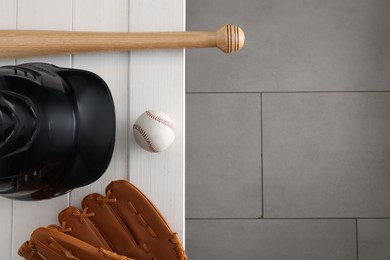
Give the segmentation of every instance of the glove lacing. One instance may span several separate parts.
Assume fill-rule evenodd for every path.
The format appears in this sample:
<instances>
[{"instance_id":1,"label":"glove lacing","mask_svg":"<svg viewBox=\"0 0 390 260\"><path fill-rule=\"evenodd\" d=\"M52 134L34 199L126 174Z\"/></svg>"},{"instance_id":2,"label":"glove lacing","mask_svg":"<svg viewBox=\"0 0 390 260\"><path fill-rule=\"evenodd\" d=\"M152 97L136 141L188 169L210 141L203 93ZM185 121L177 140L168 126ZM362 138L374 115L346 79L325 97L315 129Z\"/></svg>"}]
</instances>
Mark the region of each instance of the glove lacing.
<instances>
[{"instance_id":1,"label":"glove lacing","mask_svg":"<svg viewBox=\"0 0 390 260\"><path fill-rule=\"evenodd\" d=\"M170 241L175 246L173 250L175 250L177 255L177 259L184 260L188 260L187 256L180 240L178 233L174 232L176 233L173 233L173 238L169 239L169 243Z\"/></svg>"},{"instance_id":2,"label":"glove lacing","mask_svg":"<svg viewBox=\"0 0 390 260\"><path fill-rule=\"evenodd\" d=\"M175 251L177 255L176 259L183 260L188 260L187 256L184 249L182 245L179 237L177 233L173 233L173 237L169 240L174 246L174 251ZM156 233L154 231L146 222L140 213L133 205L130 201L127 201L130 209L132 213L137 215L137 217L140 222L148 231L154 238L158 237ZM101 198L98 198L95 200L101 202L101 207L104 208L107 204L108 203L112 203L117 202L117 198L110 198L110 196L112 192L112 190L108 190L105 197ZM142 247L147 253L148 251L146 244L142 244Z\"/></svg>"},{"instance_id":3,"label":"glove lacing","mask_svg":"<svg viewBox=\"0 0 390 260\"><path fill-rule=\"evenodd\" d=\"M103 249L104 248L99 248L99 252L103 254L105 258L109 259L120 260L136 260L134 259L126 257L128 256L119 255L111 251Z\"/></svg>"},{"instance_id":4,"label":"glove lacing","mask_svg":"<svg viewBox=\"0 0 390 260\"><path fill-rule=\"evenodd\" d=\"M113 191L109 190L106 192L106 196L102 198L96 198L96 202L97 201L101 202L101 206L103 210L107 204L108 203L112 203L117 202L117 198L110 198L110 196L112 192Z\"/></svg>"},{"instance_id":5,"label":"glove lacing","mask_svg":"<svg viewBox=\"0 0 390 260\"><path fill-rule=\"evenodd\" d=\"M53 237L49 237L49 245L55 249L56 250L64 254L64 256L68 259L75 260L79 260L79 258L75 257L72 252L63 247L60 243L56 241Z\"/></svg>"},{"instance_id":6,"label":"glove lacing","mask_svg":"<svg viewBox=\"0 0 390 260\"><path fill-rule=\"evenodd\" d=\"M99 252L103 254L105 258L109 259L118 260L136 260L125 256L119 255L111 251L102 248L98 248ZM48 226L55 229L60 232L65 233L70 232L73 230L70 228L66 228L66 223L64 220L61 224L61 228L55 225ZM83 217L86 217L84 212L79 214L74 215L78 217L80 216ZM30 254L32 253L33 255L36 251L32 244L31 247L30 245L32 251ZM86 214L89 216L91 216L90 212ZM32 258L27 258L26 256L26 260L30 260ZM77 258L69 258L72 259L79 259ZM68 252L70 252L66 250L67 249L63 249L65 250ZM28 242L32 243L29 241L28 241Z\"/></svg>"},{"instance_id":7,"label":"glove lacing","mask_svg":"<svg viewBox=\"0 0 390 260\"><path fill-rule=\"evenodd\" d=\"M88 209L88 207L85 207L81 213L75 213L77 212L72 213L72 215L78 218L80 223L86 218L88 218L94 216L94 213L93 212L87 213Z\"/></svg>"},{"instance_id":8,"label":"glove lacing","mask_svg":"<svg viewBox=\"0 0 390 260\"><path fill-rule=\"evenodd\" d=\"M53 224L54 225L49 225L48 228L51 228L63 233L67 233L72 231L72 228L68 227L70 228L66 228L66 223L64 220L61 224L61 227L58 226Z\"/></svg>"},{"instance_id":9,"label":"glove lacing","mask_svg":"<svg viewBox=\"0 0 390 260\"><path fill-rule=\"evenodd\" d=\"M177 233L173 233L173 237L168 241L174 245L173 251L174 250L177 256L175 260L177 259L182 260L188 260L187 256ZM146 227L149 232L153 237L157 238L157 234L153 230L145 221L140 214L134 207L130 201L128 201L128 205L132 212L137 215L139 221ZM103 253L106 258L117 260L136 260L125 256L119 255L111 251L103 249L104 248L99 248L99 252ZM103 210L108 203L113 203L117 202L117 198L110 198L112 191L108 190L105 197L101 198L96 198L96 201L100 202ZM82 222L86 218L94 216L93 212L88 213L88 207L85 207L81 213L73 213L73 216L79 218L79 222ZM66 228L66 222L62 222L61 226L62 227L58 230L64 233L69 232L73 229L69 228ZM144 248L145 251L148 251L147 248Z\"/></svg>"}]
</instances>

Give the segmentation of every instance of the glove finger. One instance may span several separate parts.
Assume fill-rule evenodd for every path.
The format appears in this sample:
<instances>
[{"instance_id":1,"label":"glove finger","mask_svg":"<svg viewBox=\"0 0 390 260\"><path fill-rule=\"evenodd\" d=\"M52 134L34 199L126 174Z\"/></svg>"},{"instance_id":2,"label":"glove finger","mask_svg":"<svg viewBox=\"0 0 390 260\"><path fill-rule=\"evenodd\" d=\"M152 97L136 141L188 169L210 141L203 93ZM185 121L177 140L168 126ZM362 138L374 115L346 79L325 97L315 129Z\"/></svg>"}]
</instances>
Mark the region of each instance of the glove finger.
<instances>
[{"instance_id":1,"label":"glove finger","mask_svg":"<svg viewBox=\"0 0 390 260\"><path fill-rule=\"evenodd\" d=\"M98 248L103 248L111 251L113 250L111 246L98 229L89 218L94 215L88 212L88 208L83 209L86 212L81 212L78 208L71 206L59 213L58 218L62 226L62 231L91 245Z\"/></svg>"},{"instance_id":2,"label":"glove finger","mask_svg":"<svg viewBox=\"0 0 390 260\"><path fill-rule=\"evenodd\" d=\"M70 260L92 259L97 260L118 259L130 259L113 254L111 258L108 258L107 251L103 249L101 250L86 243L78 239L58 231L52 228L46 228L42 227L37 229L32 233L31 238L31 242L34 246L38 253L44 259L51 260L72 259Z\"/></svg>"},{"instance_id":3,"label":"glove finger","mask_svg":"<svg viewBox=\"0 0 390 260\"><path fill-rule=\"evenodd\" d=\"M95 214L88 219L95 225L111 246L112 250L117 253L138 259L152 259L146 250L139 242L138 234L134 232L130 226L125 223L118 213L111 205L118 203L116 199L109 196L109 194L105 197L97 193L89 195L83 199L82 203L83 209L88 208L88 211Z\"/></svg>"},{"instance_id":4,"label":"glove finger","mask_svg":"<svg viewBox=\"0 0 390 260\"><path fill-rule=\"evenodd\" d=\"M25 258L25 259L32 260L45 260L45 258L39 254L34 244L30 241L25 241L20 247L18 251L18 255Z\"/></svg>"},{"instance_id":5,"label":"glove finger","mask_svg":"<svg viewBox=\"0 0 390 260\"><path fill-rule=\"evenodd\" d=\"M136 235L139 242L150 254L153 259L187 259L183 248L177 234L173 233L167 222L157 208L139 189L129 182L124 180L110 182L106 189L106 193L110 195L111 198L116 198L117 203L111 203L111 205L127 226L131 228Z\"/></svg>"}]
</instances>

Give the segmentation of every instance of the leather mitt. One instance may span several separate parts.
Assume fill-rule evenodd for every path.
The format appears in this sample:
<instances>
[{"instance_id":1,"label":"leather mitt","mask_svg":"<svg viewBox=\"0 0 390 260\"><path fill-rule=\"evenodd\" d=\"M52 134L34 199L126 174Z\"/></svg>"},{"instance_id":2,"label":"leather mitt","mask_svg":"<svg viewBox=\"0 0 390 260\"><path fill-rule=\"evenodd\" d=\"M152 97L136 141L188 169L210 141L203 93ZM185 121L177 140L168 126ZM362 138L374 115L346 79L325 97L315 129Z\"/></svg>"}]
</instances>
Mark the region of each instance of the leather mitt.
<instances>
[{"instance_id":1,"label":"leather mitt","mask_svg":"<svg viewBox=\"0 0 390 260\"><path fill-rule=\"evenodd\" d=\"M28 259L37 260L46 259L51 260L64 259L81 260L86 259L147 260L188 260L186 254L177 233L173 232L162 215L150 200L136 187L127 181L119 180L110 183L107 187L105 196L96 193L86 196L82 202L82 210L72 206L65 209L59 214L60 227L52 225L47 228L39 228L32 233L31 240L24 243L19 250L19 255Z\"/></svg>"}]
</instances>

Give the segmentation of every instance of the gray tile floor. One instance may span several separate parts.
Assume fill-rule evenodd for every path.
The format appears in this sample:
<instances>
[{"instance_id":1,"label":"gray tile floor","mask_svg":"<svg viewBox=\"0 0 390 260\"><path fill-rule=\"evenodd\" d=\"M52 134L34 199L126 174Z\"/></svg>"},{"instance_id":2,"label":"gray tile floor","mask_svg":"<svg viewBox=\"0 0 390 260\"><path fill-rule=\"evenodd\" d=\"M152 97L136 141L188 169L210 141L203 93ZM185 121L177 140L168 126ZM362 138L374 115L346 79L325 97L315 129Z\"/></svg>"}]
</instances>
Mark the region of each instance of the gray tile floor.
<instances>
[{"instance_id":1,"label":"gray tile floor","mask_svg":"<svg viewBox=\"0 0 390 260\"><path fill-rule=\"evenodd\" d=\"M390 20L390 0L212 0L187 1L187 30L211 30L228 23L240 25L246 30L247 41L244 49L236 54L225 55L215 50L187 50L186 175L186 246L190 260L221 259L315 260L390 260Z\"/></svg>"},{"instance_id":2,"label":"gray tile floor","mask_svg":"<svg viewBox=\"0 0 390 260\"><path fill-rule=\"evenodd\" d=\"M187 127L196 131L188 131L186 139L196 141L189 144L186 149L186 167L187 173L186 180L189 185L186 186L186 205L186 216L194 218L257 218L262 216L261 207L261 161L260 108L260 94L254 94L210 94L206 95L200 94L187 95L188 116ZM248 117L253 119L248 121Z\"/></svg>"}]
</instances>

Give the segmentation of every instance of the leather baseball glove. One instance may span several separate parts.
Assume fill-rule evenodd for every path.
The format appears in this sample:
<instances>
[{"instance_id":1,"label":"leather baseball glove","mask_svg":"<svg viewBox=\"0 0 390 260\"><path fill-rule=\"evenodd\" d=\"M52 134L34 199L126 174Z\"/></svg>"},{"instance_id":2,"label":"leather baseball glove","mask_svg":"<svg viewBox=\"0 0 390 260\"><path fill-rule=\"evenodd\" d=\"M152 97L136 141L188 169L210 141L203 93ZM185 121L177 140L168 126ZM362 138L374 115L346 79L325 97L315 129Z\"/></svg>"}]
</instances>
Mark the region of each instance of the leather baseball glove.
<instances>
[{"instance_id":1,"label":"leather baseball glove","mask_svg":"<svg viewBox=\"0 0 390 260\"><path fill-rule=\"evenodd\" d=\"M19 255L30 260L41 260L45 259L52 260L64 259L81 260L99 259L134 260L188 260L186 254L177 233L173 232L166 221L158 210L148 198L137 188L126 180L112 181L106 188L106 196L99 194L91 194L85 197L82 202L83 211L71 206L60 212L59 217L60 226L53 225L46 228L38 228L31 234L31 240L24 243L19 250Z\"/></svg>"}]
</instances>

